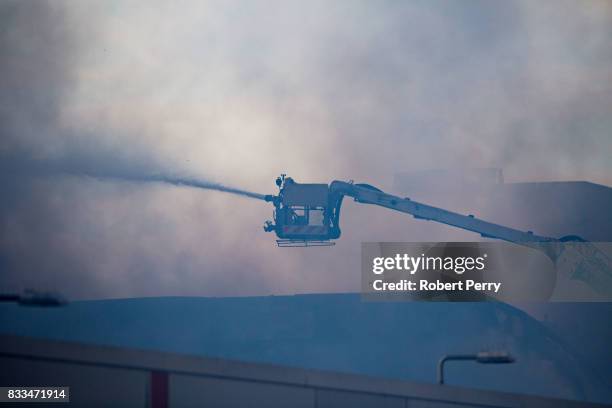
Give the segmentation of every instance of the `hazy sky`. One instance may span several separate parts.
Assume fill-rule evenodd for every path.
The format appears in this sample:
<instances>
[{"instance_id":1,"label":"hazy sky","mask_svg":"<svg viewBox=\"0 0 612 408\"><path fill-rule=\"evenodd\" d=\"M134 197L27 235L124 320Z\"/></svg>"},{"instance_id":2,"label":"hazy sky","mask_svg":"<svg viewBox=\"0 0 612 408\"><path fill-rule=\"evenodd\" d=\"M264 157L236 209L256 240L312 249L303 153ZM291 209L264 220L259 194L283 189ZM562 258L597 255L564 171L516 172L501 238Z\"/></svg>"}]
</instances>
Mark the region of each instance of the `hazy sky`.
<instances>
[{"instance_id":1,"label":"hazy sky","mask_svg":"<svg viewBox=\"0 0 612 408\"><path fill-rule=\"evenodd\" d=\"M567 1L244 1L1 1L0 7L0 290L17 290L27 287L59 290L74 298L168 295L232 295L359 290L360 241L463 238L469 235L378 209L346 204L343 238L335 248L283 250L275 247L274 237L260 228L271 215L271 205L217 192L61 175L58 168L78 174L94 173L186 175L266 193L274 192L274 178L283 171L301 181L328 182L334 179L355 179L390 189L394 172L442 168L499 167L509 181L556 180L588 180L612 186L612 3L607 0Z\"/></svg>"}]
</instances>

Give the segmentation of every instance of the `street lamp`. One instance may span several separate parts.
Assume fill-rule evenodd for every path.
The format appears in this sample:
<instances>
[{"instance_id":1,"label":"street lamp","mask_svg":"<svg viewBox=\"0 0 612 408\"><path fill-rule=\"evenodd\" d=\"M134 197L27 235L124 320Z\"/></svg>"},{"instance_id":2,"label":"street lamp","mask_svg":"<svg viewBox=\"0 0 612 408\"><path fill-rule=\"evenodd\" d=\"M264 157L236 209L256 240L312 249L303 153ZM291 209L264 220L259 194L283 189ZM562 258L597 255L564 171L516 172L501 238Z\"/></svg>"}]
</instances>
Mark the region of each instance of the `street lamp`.
<instances>
[{"instance_id":1,"label":"street lamp","mask_svg":"<svg viewBox=\"0 0 612 408\"><path fill-rule=\"evenodd\" d=\"M67 304L67 301L64 297L57 293L49 292L42 292L29 289L20 294L6 294L0 293L0 302L12 302L21 305L29 306L50 307L63 306Z\"/></svg>"},{"instance_id":2,"label":"street lamp","mask_svg":"<svg viewBox=\"0 0 612 408\"><path fill-rule=\"evenodd\" d=\"M445 355L439 360L437 369L438 383L442 385L444 382L444 364L448 361L455 361L470 360L485 364L506 364L515 362L515 359L508 352L500 351L493 352L491 351L483 351L476 354L457 354Z\"/></svg>"}]
</instances>

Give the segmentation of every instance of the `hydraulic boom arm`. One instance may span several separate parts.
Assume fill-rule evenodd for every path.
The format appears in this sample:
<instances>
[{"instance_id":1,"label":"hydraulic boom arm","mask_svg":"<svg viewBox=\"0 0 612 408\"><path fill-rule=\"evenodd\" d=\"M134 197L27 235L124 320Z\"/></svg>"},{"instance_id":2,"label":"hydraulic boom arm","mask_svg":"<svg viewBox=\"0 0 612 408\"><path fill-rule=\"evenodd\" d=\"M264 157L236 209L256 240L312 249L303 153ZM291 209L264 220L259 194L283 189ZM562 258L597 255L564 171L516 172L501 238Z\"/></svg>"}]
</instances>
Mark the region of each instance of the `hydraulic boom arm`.
<instances>
[{"instance_id":1,"label":"hydraulic boom arm","mask_svg":"<svg viewBox=\"0 0 612 408\"><path fill-rule=\"evenodd\" d=\"M475 218L473 215L464 215L400 197L385 193L373 187L361 184L355 184L339 181L333 181L330 186L330 196L339 202L343 196L349 196L354 198L356 202L376 205L413 215L416 219L430 220L453 226L478 233L483 237L499 239L515 243L552 242L559 240L549 237L536 235L529 231L522 231ZM339 210L339 204L335 207Z\"/></svg>"}]
</instances>

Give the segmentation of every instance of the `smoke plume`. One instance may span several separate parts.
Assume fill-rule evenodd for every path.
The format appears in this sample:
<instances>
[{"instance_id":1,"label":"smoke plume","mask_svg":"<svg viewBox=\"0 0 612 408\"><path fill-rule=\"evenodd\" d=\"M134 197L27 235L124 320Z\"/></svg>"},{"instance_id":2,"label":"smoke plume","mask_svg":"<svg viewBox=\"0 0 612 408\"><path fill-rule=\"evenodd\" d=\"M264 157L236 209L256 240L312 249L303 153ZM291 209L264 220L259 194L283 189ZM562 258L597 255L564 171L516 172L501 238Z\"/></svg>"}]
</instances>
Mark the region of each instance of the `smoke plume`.
<instances>
[{"instance_id":1,"label":"smoke plume","mask_svg":"<svg viewBox=\"0 0 612 408\"><path fill-rule=\"evenodd\" d=\"M346 203L343 209L343 237L334 248L280 250L260 226L271 217L271 206L229 194L174 187L188 185L262 198L255 191L269 192L278 173L286 173L299 182L328 182L337 179L369 183L390 192L394 173L442 168L502 167L507 181L586 180L611 185L612 115L612 4L606 0L540 2L468 0L460 2L275 1L249 4L241 1L117 2L24 1L8 0L0 3L0 285L5 290L55 289L73 298L173 295L239 295L280 293L358 291L361 241L470 240L473 235L430 223L423 223L383 209ZM456 210L455 202L444 202L444 207Z\"/></svg>"}]
</instances>

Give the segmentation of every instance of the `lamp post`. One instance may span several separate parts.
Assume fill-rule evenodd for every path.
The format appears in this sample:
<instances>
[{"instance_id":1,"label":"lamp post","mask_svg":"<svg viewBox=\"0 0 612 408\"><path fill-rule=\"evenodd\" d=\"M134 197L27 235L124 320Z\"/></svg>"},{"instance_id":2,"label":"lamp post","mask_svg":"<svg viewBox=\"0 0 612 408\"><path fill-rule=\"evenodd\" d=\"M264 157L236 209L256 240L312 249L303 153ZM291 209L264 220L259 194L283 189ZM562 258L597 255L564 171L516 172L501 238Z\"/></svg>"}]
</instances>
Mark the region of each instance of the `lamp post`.
<instances>
[{"instance_id":1,"label":"lamp post","mask_svg":"<svg viewBox=\"0 0 612 408\"><path fill-rule=\"evenodd\" d=\"M447 361L462 361L469 360L484 364L505 364L512 363L516 361L508 352L500 351L484 351L474 354L455 354L445 355L438 361L437 372L438 382L440 385L444 384L444 366Z\"/></svg>"},{"instance_id":2,"label":"lamp post","mask_svg":"<svg viewBox=\"0 0 612 408\"><path fill-rule=\"evenodd\" d=\"M31 290L27 290L20 294L4 294L0 293L0 302L11 302L27 306L50 307L63 306L68 303L64 297L59 294L51 292L43 292Z\"/></svg>"}]
</instances>

